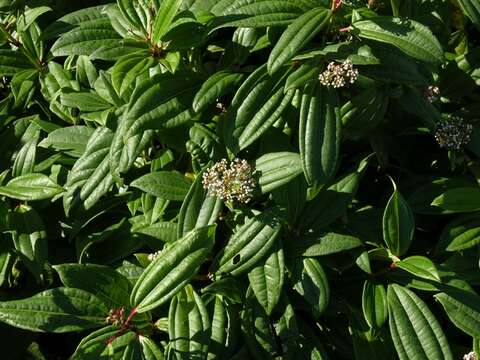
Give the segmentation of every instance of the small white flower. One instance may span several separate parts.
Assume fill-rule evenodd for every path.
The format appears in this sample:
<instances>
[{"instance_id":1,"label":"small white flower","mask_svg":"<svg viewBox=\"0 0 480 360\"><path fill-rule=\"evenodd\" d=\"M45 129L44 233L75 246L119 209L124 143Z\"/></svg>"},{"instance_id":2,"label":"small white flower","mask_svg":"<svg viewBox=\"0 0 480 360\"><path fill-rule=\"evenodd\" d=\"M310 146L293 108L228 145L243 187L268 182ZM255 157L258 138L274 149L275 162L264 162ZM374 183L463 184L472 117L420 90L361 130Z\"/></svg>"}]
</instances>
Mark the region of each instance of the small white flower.
<instances>
[{"instance_id":1,"label":"small white flower","mask_svg":"<svg viewBox=\"0 0 480 360\"><path fill-rule=\"evenodd\" d=\"M424 95L428 102L432 103L438 100L440 96L440 90L438 86L432 85L428 85L424 90Z\"/></svg>"},{"instance_id":2,"label":"small white flower","mask_svg":"<svg viewBox=\"0 0 480 360\"><path fill-rule=\"evenodd\" d=\"M438 123L437 126L438 126L434 136L436 140L440 147L445 148L449 150L459 150L463 147L470 142L473 130L473 126L470 124L465 122L462 117L454 116L450 116L450 117Z\"/></svg>"},{"instance_id":3,"label":"small white flower","mask_svg":"<svg viewBox=\"0 0 480 360\"><path fill-rule=\"evenodd\" d=\"M215 196L226 201L237 201L242 203L246 203L252 198L256 185L253 175L253 170L246 160L235 158L229 165L227 160L223 159L215 164L203 174L203 178L202 182L203 186L207 191L209 196Z\"/></svg>"},{"instance_id":4,"label":"small white flower","mask_svg":"<svg viewBox=\"0 0 480 360\"><path fill-rule=\"evenodd\" d=\"M337 64L334 62L329 63L326 70L319 75L319 79L321 84L325 86L332 86L335 88L339 88L343 87L348 83L353 84L357 79L359 74L358 70L353 67L352 61L347 59L342 64Z\"/></svg>"},{"instance_id":5,"label":"small white flower","mask_svg":"<svg viewBox=\"0 0 480 360\"><path fill-rule=\"evenodd\" d=\"M464 355L463 360L478 360L478 358L475 352L474 353L473 351L469 353Z\"/></svg>"}]
</instances>

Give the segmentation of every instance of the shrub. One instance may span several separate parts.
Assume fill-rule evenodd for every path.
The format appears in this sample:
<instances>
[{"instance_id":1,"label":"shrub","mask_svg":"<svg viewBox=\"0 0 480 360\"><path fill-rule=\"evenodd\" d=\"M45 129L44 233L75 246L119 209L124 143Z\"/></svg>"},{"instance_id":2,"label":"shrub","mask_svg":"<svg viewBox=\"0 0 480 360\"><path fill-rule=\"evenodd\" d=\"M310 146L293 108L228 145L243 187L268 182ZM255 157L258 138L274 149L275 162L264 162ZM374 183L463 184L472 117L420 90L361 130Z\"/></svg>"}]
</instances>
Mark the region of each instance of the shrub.
<instances>
[{"instance_id":1,"label":"shrub","mask_svg":"<svg viewBox=\"0 0 480 360\"><path fill-rule=\"evenodd\" d=\"M22 1L0 0L0 127L0 231L0 318L4 352L13 358L76 359L446 359L474 358L480 347L479 247L480 241L480 141L478 125L480 114L480 2L476 0L349 1L345 0L120 0L114 2Z\"/></svg>"}]
</instances>

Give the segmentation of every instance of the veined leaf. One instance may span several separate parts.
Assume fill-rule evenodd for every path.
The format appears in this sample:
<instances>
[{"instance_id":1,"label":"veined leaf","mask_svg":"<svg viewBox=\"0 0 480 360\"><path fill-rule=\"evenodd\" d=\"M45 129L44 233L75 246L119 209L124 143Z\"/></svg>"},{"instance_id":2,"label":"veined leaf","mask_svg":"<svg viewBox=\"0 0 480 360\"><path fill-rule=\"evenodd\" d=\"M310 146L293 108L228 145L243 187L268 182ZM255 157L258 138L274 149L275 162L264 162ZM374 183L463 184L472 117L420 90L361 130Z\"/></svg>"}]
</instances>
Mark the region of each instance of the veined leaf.
<instances>
[{"instance_id":1,"label":"veined leaf","mask_svg":"<svg viewBox=\"0 0 480 360\"><path fill-rule=\"evenodd\" d=\"M395 263L397 267L410 273L418 277L423 278L428 280L439 281L441 280L435 265L431 260L426 257L422 256L411 256Z\"/></svg>"},{"instance_id":2,"label":"veined leaf","mask_svg":"<svg viewBox=\"0 0 480 360\"><path fill-rule=\"evenodd\" d=\"M480 2L477 0L458 0L458 3L465 14L480 31Z\"/></svg>"},{"instance_id":3,"label":"veined leaf","mask_svg":"<svg viewBox=\"0 0 480 360\"><path fill-rule=\"evenodd\" d=\"M7 49L0 49L0 76L12 76L16 73L24 70L32 68L33 66L24 55L20 52Z\"/></svg>"},{"instance_id":4,"label":"veined leaf","mask_svg":"<svg viewBox=\"0 0 480 360\"><path fill-rule=\"evenodd\" d=\"M188 178L176 171L160 171L146 174L135 180L131 183L131 186L138 188L143 191L154 196L168 200L177 201L181 201L184 199L188 192L192 183Z\"/></svg>"},{"instance_id":5,"label":"veined leaf","mask_svg":"<svg viewBox=\"0 0 480 360\"><path fill-rule=\"evenodd\" d=\"M95 295L111 308L128 305L131 286L129 281L119 273L107 266L92 264L61 264L52 266L59 275L61 280L64 285L70 288L74 288L84 290Z\"/></svg>"},{"instance_id":6,"label":"veined leaf","mask_svg":"<svg viewBox=\"0 0 480 360\"><path fill-rule=\"evenodd\" d=\"M399 285L394 284L388 286L387 294L389 314L389 323L391 335L400 360L421 359L439 359L454 360L449 345L442 328L435 317L424 302L413 292Z\"/></svg>"},{"instance_id":7,"label":"veined leaf","mask_svg":"<svg viewBox=\"0 0 480 360\"><path fill-rule=\"evenodd\" d=\"M296 19L293 23L289 25L280 38L270 54L268 61L268 72L272 74L281 68L281 66L291 59L314 37L327 25L332 15L331 10L322 8L316 8L308 11Z\"/></svg>"},{"instance_id":8,"label":"veined leaf","mask_svg":"<svg viewBox=\"0 0 480 360\"><path fill-rule=\"evenodd\" d=\"M451 321L460 329L467 334L475 338L480 338L480 297L473 293L456 289L451 289L451 290L434 295L434 296L442 305Z\"/></svg>"},{"instance_id":9,"label":"veined leaf","mask_svg":"<svg viewBox=\"0 0 480 360\"><path fill-rule=\"evenodd\" d=\"M255 168L258 172L260 177L258 182L262 193L267 193L287 183L300 174L302 170L301 160L299 154L288 152L278 152L274 153L269 153L262 156L255 161Z\"/></svg>"},{"instance_id":10,"label":"veined leaf","mask_svg":"<svg viewBox=\"0 0 480 360\"><path fill-rule=\"evenodd\" d=\"M406 253L413 239L413 235L415 228L415 226L413 214L408 204L395 187L395 189L387 204L384 212L383 221L383 234L384 240L387 246L392 253L397 256L400 256Z\"/></svg>"},{"instance_id":11,"label":"veined leaf","mask_svg":"<svg viewBox=\"0 0 480 360\"><path fill-rule=\"evenodd\" d=\"M29 174L20 176L11 180L4 186L0 186L0 194L12 198L26 201L33 200L42 200L51 198L63 192L64 189L51 180L49 177L43 174L35 173L31 173Z\"/></svg>"},{"instance_id":12,"label":"veined leaf","mask_svg":"<svg viewBox=\"0 0 480 360\"><path fill-rule=\"evenodd\" d=\"M173 20L183 1L184 0L163 0L157 13L155 19L153 26L152 38L153 42L158 43L166 32Z\"/></svg>"},{"instance_id":13,"label":"veined leaf","mask_svg":"<svg viewBox=\"0 0 480 360\"><path fill-rule=\"evenodd\" d=\"M264 263L261 263L250 271L248 274L249 282L258 301L269 316L279 301L282 291L284 279L284 256L283 249L279 240L278 239L276 244L266 259Z\"/></svg>"},{"instance_id":14,"label":"veined leaf","mask_svg":"<svg viewBox=\"0 0 480 360\"><path fill-rule=\"evenodd\" d=\"M393 45L410 56L421 61L432 63L441 63L443 60L443 51L441 46L434 34L425 26L415 21L385 16L379 16L370 19L354 22L353 27L360 37L377 41Z\"/></svg>"},{"instance_id":15,"label":"veined leaf","mask_svg":"<svg viewBox=\"0 0 480 360\"><path fill-rule=\"evenodd\" d=\"M167 248L146 268L136 283L130 298L131 305L135 307L139 313L147 311L157 307L166 302L185 286L196 273L210 251L214 242L215 225L195 229L190 232L181 239L177 240L174 245Z\"/></svg>"},{"instance_id":16,"label":"veined leaf","mask_svg":"<svg viewBox=\"0 0 480 360\"><path fill-rule=\"evenodd\" d=\"M226 246L217 255L212 264L210 271L220 278L222 275L229 274L235 276L250 270L257 265L260 260L270 251L280 231L280 216L279 209L275 208L270 208L261 213L246 220L244 224L236 229L235 233L230 238Z\"/></svg>"},{"instance_id":17,"label":"veined leaf","mask_svg":"<svg viewBox=\"0 0 480 360\"><path fill-rule=\"evenodd\" d=\"M88 141L94 132L92 128L85 126L72 126L70 127L64 127L56 129L49 133L47 137L38 144L40 147L51 148L61 151L67 150L69 155L80 157L85 151Z\"/></svg>"},{"instance_id":18,"label":"veined leaf","mask_svg":"<svg viewBox=\"0 0 480 360\"><path fill-rule=\"evenodd\" d=\"M445 210L449 210L455 212L470 212L480 210L480 188L476 187L461 187L448 190L434 199L431 204L431 205L440 207Z\"/></svg>"},{"instance_id":19,"label":"veined leaf","mask_svg":"<svg viewBox=\"0 0 480 360\"><path fill-rule=\"evenodd\" d=\"M362 296L362 307L364 316L366 321L370 328L380 329L384 323L387 319L388 313L387 294L383 285L381 284L376 284L369 280L366 280L364 284Z\"/></svg>"},{"instance_id":20,"label":"veined leaf","mask_svg":"<svg viewBox=\"0 0 480 360\"><path fill-rule=\"evenodd\" d=\"M171 300L168 317L168 328L170 343L169 352L175 359L190 359L192 354L196 354L200 357L205 358L210 340L209 335L211 325L207 310L201 298L193 289L190 284L185 287Z\"/></svg>"},{"instance_id":21,"label":"veined leaf","mask_svg":"<svg viewBox=\"0 0 480 360\"><path fill-rule=\"evenodd\" d=\"M0 302L0 320L14 326L22 328L27 330L39 332L53 332L58 333L83 330L91 328L99 327L105 324L105 320L108 313L108 308L94 295L80 289L66 288L54 288L56 289L47 290L27 299Z\"/></svg>"},{"instance_id":22,"label":"veined leaf","mask_svg":"<svg viewBox=\"0 0 480 360\"><path fill-rule=\"evenodd\" d=\"M341 122L338 105L338 96L335 90L327 89L322 86L308 86L302 96L300 114L299 137L299 147L303 170L305 177L310 188L307 196L311 199L316 196L321 187L333 176L336 170L338 161L341 137Z\"/></svg>"}]
</instances>

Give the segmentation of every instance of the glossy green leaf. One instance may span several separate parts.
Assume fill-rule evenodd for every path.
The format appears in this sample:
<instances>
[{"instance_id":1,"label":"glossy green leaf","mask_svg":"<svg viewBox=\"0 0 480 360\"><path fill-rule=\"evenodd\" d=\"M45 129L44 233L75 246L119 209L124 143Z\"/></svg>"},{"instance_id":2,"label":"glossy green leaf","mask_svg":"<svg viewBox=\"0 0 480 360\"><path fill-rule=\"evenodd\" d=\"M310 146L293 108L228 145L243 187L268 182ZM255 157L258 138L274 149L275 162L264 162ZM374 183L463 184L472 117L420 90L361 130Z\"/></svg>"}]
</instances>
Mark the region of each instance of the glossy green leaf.
<instances>
[{"instance_id":1,"label":"glossy green leaf","mask_svg":"<svg viewBox=\"0 0 480 360\"><path fill-rule=\"evenodd\" d=\"M157 43L161 40L163 36L167 31L183 1L184 0L166 0L162 1L154 22L153 25L152 40Z\"/></svg>"},{"instance_id":2,"label":"glossy green leaf","mask_svg":"<svg viewBox=\"0 0 480 360\"><path fill-rule=\"evenodd\" d=\"M218 99L235 91L236 87L240 84L244 77L244 75L240 73L235 73L224 70L216 73L209 77L203 84L193 100L192 107L195 112L200 112L210 105L214 104Z\"/></svg>"},{"instance_id":3,"label":"glossy green leaf","mask_svg":"<svg viewBox=\"0 0 480 360\"><path fill-rule=\"evenodd\" d=\"M260 264L252 269L248 274L250 285L259 303L265 310L268 315L270 315L280 299L282 291L284 279L284 259L283 248L278 240L277 243L272 250L272 251L265 260L265 262Z\"/></svg>"},{"instance_id":4,"label":"glossy green leaf","mask_svg":"<svg viewBox=\"0 0 480 360\"><path fill-rule=\"evenodd\" d=\"M330 287L325 273L320 263L315 258L297 258L295 261L293 273L293 287L312 308L313 314L317 317L323 313L327 309L330 299Z\"/></svg>"},{"instance_id":5,"label":"glossy green leaf","mask_svg":"<svg viewBox=\"0 0 480 360\"><path fill-rule=\"evenodd\" d=\"M214 299L213 310L211 317L211 334L209 348L208 360L229 358L233 353L239 340L238 336L240 333L238 308L230 302L220 295L216 295Z\"/></svg>"},{"instance_id":6,"label":"glossy green leaf","mask_svg":"<svg viewBox=\"0 0 480 360\"><path fill-rule=\"evenodd\" d=\"M88 142L94 131L93 129L85 126L72 126L70 127L63 127L55 130L48 134L46 138L39 143L39 147L51 148L62 151L68 151L68 154L79 158L84 152Z\"/></svg>"},{"instance_id":7,"label":"glossy green leaf","mask_svg":"<svg viewBox=\"0 0 480 360\"><path fill-rule=\"evenodd\" d=\"M212 264L210 271L220 277L229 274L235 276L248 271L255 267L262 258L268 254L279 234L281 228L280 219L280 214L278 208L270 208L261 213L246 220L244 224L237 228L234 234L232 235L223 249L219 251Z\"/></svg>"},{"instance_id":8,"label":"glossy green leaf","mask_svg":"<svg viewBox=\"0 0 480 360\"><path fill-rule=\"evenodd\" d=\"M158 172L149 173L138 178L131 183L131 186L135 187L147 193L167 200L178 201L182 201L188 193L192 182L186 177L178 172L160 171Z\"/></svg>"},{"instance_id":9,"label":"glossy green leaf","mask_svg":"<svg viewBox=\"0 0 480 360\"><path fill-rule=\"evenodd\" d=\"M0 76L11 76L20 71L31 68L33 67L33 63L32 65L25 56L18 51L16 51L5 49L0 49Z\"/></svg>"},{"instance_id":10,"label":"glossy green leaf","mask_svg":"<svg viewBox=\"0 0 480 360\"><path fill-rule=\"evenodd\" d=\"M367 279L364 283L362 297L362 304L363 314L366 321L370 328L378 329L384 324L387 319L388 315L387 294L383 285L381 284L377 284Z\"/></svg>"},{"instance_id":11,"label":"glossy green leaf","mask_svg":"<svg viewBox=\"0 0 480 360\"><path fill-rule=\"evenodd\" d=\"M431 204L431 205L440 207L445 210L456 212L470 212L480 210L480 188L474 187L461 187L448 190L434 199Z\"/></svg>"},{"instance_id":12,"label":"glossy green leaf","mask_svg":"<svg viewBox=\"0 0 480 360\"><path fill-rule=\"evenodd\" d=\"M332 15L330 10L322 8L316 8L306 12L289 25L280 38L270 54L268 60L268 70L271 75L282 67L281 66L291 59L314 37L327 25Z\"/></svg>"},{"instance_id":13,"label":"glossy green leaf","mask_svg":"<svg viewBox=\"0 0 480 360\"><path fill-rule=\"evenodd\" d=\"M442 232L436 247L436 251L447 251L451 252L464 250L475 246L480 243L480 220L477 213L462 216L453 220L446 226Z\"/></svg>"},{"instance_id":14,"label":"glossy green leaf","mask_svg":"<svg viewBox=\"0 0 480 360\"><path fill-rule=\"evenodd\" d=\"M295 241L294 248L295 246L295 252L303 256L312 257L328 255L353 249L363 246L364 244L358 237L336 233L330 232L318 236L304 235Z\"/></svg>"},{"instance_id":15,"label":"glossy green leaf","mask_svg":"<svg viewBox=\"0 0 480 360\"><path fill-rule=\"evenodd\" d=\"M190 359L192 354L195 354L201 358L205 358L208 349L209 341L209 334L211 325L207 310L201 298L193 289L189 284L171 300L168 316L169 322L168 326L170 343L169 354L177 359Z\"/></svg>"},{"instance_id":16,"label":"glossy green leaf","mask_svg":"<svg viewBox=\"0 0 480 360\"><path fill-rule=\"evenodd\" d=\"M95 295L111 308L128 305L131 286L128 280L119 273L111 268L103 265L87 264L62 264L53 266L64 286L84 290Z\"/></svg>"},{"instance_id":17,"label":"glossy green leaf","mask_svg":"<svg viewBox=\"0 0 480 360\"><path fill-rule=\"evenodd\" d=\"M262 156L255 161L255 168L259 175L258 183L262 192L263 193L267 193L287 183L297 176L302 172L302 167L300 155L296 153L288 152L277 152L275 153L269 153Z\"/></svg>"},{"instance_id":18,"label":"glossy green leaf","mask_svg":"<svg viewBox=\"0 0 480 360\"><path fill-rule=\"evenodd\" d=\"M438 273L437 269L435 265L431 260L426 257L422 256L411 256L395 263L396 267L406 271L418 277L430 280L436 281L440 281L440 277Z\"/></svg>"},{"instance_id":19,"label":"glossy green leaf","mask_svg":"<svg viewBox=\"0 0 480 360\"><path fill-rule=\"evenodd\" d=\"M360 37L385 43L393 45L408 55L418 60L430 63L441 63L443 60L443 50L438 40L428 27L410 19L403 19L386 16L380 16L366 20L358 21L353 24L354 29Z\"/></svg>"},{"instance_id":20,"label":"glossy green leaf","mask_svg":"<svg viewBox=\"0 0 480 360\"><path fill-rule=\"evenodd\" d=\"M58 333L83 330L98 327L105 324L105 319L108 314L108 310L101 300L89 293L79 289L63 288L57 288L41 292L29 298L18 300L0 302L0 320L14 326L32 331L41 332L54 332Z\"/></svg>"},{"instance_id":21,"label":"glossy green leaf","mask_svg":"<svg viewBox=\"0 0 480 360\"><path fill-rule=\"evenodd\" d=\"M43 278L43 272L48 253L48 240L45 225L39 213L33 208L27 205L19 205L16 209L8 214L8 227L15 247L24 263L39 282Z\"/></svg>"},{"instance_id":22,"label":"glossy green leaf","mask_svg":"<svg viewBox=\"0 0 480 360\"><path fill-rule=\"evenodd\" d=\"M475 338L480 337L480 297L473 293L456 289L452 289L435 295L433 297L441 303L450 320L460 329L467 334Z\"/></svg>"},{"instance_id":23,"label":"glossy green leaf","mask_svg":"<svg viewBox=\"0 0 480 360\"><path fill-rule=\"evenodd\" d=\"M477 28L478 29L480 29L480 2L477 0L458 0L458 3L465 14L472 22Z\"/></svg>"},{"instance_id":24,"label":"glossy green leaf","mask_svg":"<svg viewBox=\"0 0 480 360\"><path fill-rule=\"evenodd\" d=\"M136 283L130 298L131 305L135 307L139 313L147 311L157 307L166 302L185 286L196 273L213 246L214 241L215 225L195 229L190 232L181 239L177 240L174 245L164 250L145 270Z\"/></svg>"},{"instance_id":25,"label":"glossy green leaf","mask_svg":"<svg viewBox=\"0 0 480 360\"><path fill-rule=\"evenodd\" d=\"M394 284L388 286L387 294L389 314L389 323L391 335L400 360L421 359L441 359L454 360L447 339L438 321L424 302L413 292L399 285Z\"/></svg>"},{"instance_id":26,"label":"glossy green leaf","mask_svg":"<svg viewBox=\"0 0 480 360\"><path fill-rule=\"evenodd\" d=\"M413 239L413 235L415 228L414 218L411 209L406 201L396 188L390 198L385 208L383 219L383 234L384 240L387 246L392 253L397 256L401 256L407 252Z\"/></svg>"},{"instance_id":27,"label":"glossy green leaf","mask_svg":"<svg viewBox=\"0 0 480 360\"><path fill-rule=\"evenodd\" d=\"M179 214L177 236L181 237L194 228L201 227L214 224L220 214L222 208L223 202L221 199L212 196L208 196L206 191L203 187L202 181L203 179L203 172L196 175L197 176L194 182L191 186L182 204Z\"/></svg>"},{"instance_id":28,"label":"glossy green leaf","mask_svg":"<svg viewBox=\"0 0 480 360\"><path fill-rule=\"evenodd\" d=\"M300 112L299 139L299 146L302 163L303 171L309 187L309 197L312 198L317 194L319 190L334 174L336 170L339 157L339 153L341 137L341 121L338 106L338 96L335 91L318 85L307 86L303 94Z\"/></svg>"},{"instance_id":29,"label":"glossy green leaf","mask_svg":"<svg viewBox=\"0 0 480 360\"><path fill-rule=\"evenodd\" d=\"M58 185L47 176L39 173L31 173L29 174L20 176L11 180L4 186L0 186L0 194L14 199L29 201L27 200L41 200L48 199L63 192L63 188Z\"/></svg>"}]
</instances>

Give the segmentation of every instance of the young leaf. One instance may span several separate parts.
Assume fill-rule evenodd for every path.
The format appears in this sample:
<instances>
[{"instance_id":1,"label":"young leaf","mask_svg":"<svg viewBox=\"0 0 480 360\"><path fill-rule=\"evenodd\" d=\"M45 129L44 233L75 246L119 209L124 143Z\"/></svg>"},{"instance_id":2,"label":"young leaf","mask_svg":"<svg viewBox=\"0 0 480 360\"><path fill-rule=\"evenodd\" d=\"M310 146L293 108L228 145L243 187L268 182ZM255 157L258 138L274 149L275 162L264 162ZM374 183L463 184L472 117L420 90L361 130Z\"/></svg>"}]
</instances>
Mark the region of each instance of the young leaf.
<instances>
[{"instance_id":1,"label":"young leaf","mask_svg":"<svg viewBox=\"0 0 480 360\"><path fill-rule=\"evenodd\" d=\"M384 212L383 221L383 232L384 240L387 246L392 253L397 256L401 256L407 252L413 239L413 235L415 227L413 214L408 204L396 188L393 193L388 202Z\"/></svg>"},{"instance_id":2,"label":"young leaf","mask_svg":"<svg viewBox=\"0 0 480 360\"><path fill-rule=\"evenodd\" d=\"M95 296L83 290L71 288L54 288L56 289L47 290L25 299L0 302L0 320L14 326L31 331L42 332L52 332L59 333L84 330L101 326L105 324L105 320L108 314L108 310L104 303Z\"/></svg>"},{"instance_id":3,"label":"young leaf","mask_svg":"<svg viewBox=\"0 0 480 360\"><path fill-rule=\"evenodd\" d=\"M167 31L183 1L184 0L163 0L155 18L153 26L153 30L151 38L154 43L158 43L162 38Z\"/></svg>"},{"instance_id":4,"label":"young leaf","mask_svg":"<svg viewBox=\"0 0 480 360\"><path fill-rule=\"evenodd\" d=\"M259 178L258 182L262 193L267 193L287 183L297 176L302 172L302 166L299 154L288 152L278 152L274 153L269 153L262 156L255 161L255 169L259 174Z\"/></svg>"},{"instance_id":5,"label":"young leaf","mask_svg":"<svg viewBox=\"0 0 480 360\"><path fill-rule=\"evenodd\" d=\"M362 304L363 314L366 321L370 328L378 329L382 327L382 326L387 319L388 313L387 294L383 285L381 284L377 284L369 280L365 280L364 284L362 296Z\"/></svg>"},{"instance_id":6,"label":"young leaf","mask_svg":"<svg viewBox=\"0 0 480 360\"><path fill-rule=\"evenodd\" d=\"M440 277L438 273L437 269L435 265L431 260L426 257L422 256L411 256L395 263L397 267L410 273L418 277L430 280L436 281L440 281Z\"/></svg>"},{"instance_id":7,"label":"young leaf","mask_svg":"<svg viewBox=\"0 0 480 360\"><path fill-rule=\"evenodd\" d=\"M400 360L407 360L419 358L453 360L453 356L442 328L435 317L425 303L413 292L399 285L393 284L388 286L387 293L389 316L389 323L391 335Z\"/></svg>"},{"instance_id":8,"label":"young leaf","mask_svg":"<svg viewBox=\"0 0 480 360\"><path fill-rule=\"evenodd\" d=\"M479 30L480 30L480 2L477 0L458 0L458 4L459 4L462 10L466 15Z\"/></svg>"}]
</instances>

